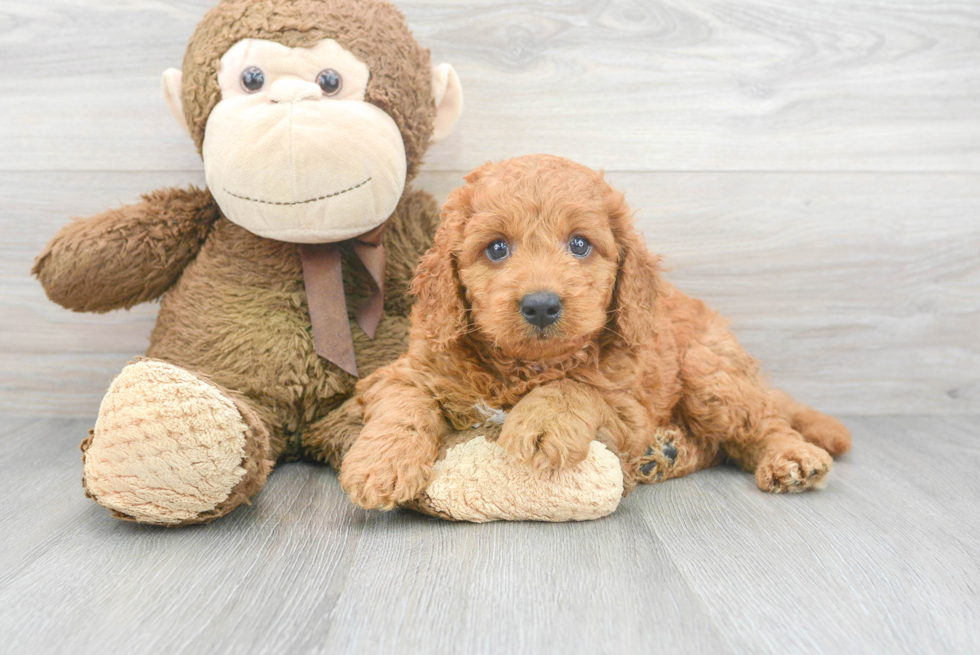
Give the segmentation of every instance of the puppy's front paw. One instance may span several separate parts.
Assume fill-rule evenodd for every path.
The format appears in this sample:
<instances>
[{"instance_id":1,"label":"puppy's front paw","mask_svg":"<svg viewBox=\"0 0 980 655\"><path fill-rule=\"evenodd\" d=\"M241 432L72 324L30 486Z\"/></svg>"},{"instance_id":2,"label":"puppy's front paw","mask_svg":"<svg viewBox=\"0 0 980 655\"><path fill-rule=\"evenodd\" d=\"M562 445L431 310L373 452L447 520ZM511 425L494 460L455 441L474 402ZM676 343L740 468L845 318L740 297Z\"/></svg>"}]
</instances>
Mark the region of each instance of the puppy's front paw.
<instances>
[{"instance_id":1,"label":"puppy's front paw","mask_svg":"<svg viewBox=\"0 0 980 655\"><path fill-rule=\"evenodd\" d=\"M401 459L381 456L367 448L358 448L356 443L344 459L339 479L342 486L353 502L362 508L390 510L403 503L413 500L425 489L431 477L432 469L431 465L409 459Z\"/></svg>"},{"instance_id":2,"label":"puppy's front paw","mask_svg":"<svg viewBox=\"0 0 980 655\"><path fill-rule=\"evenodd\" d=\"M764 491L779 493L786 492L798 492L813 488L822 488L826 483L826 477L832 467L832 458L824 449L809 443L799 443L767 453L757 467L755 473L757 484Z\"/></svg>"},{"instance_id":3,"label":"puppy's front paw","mask_svg":"<svg viewBox=\"0 0 980 655\"><path fill-rule=\"evenodd\" d=\"M570 411L556 411L550 402L533 402L533 396L527 396L509 413L502 427L498 442L512 457L528 463L536 469L573 467L585 460L595 436L595 429L583 418Z\"/></svg>"}]
</instances>

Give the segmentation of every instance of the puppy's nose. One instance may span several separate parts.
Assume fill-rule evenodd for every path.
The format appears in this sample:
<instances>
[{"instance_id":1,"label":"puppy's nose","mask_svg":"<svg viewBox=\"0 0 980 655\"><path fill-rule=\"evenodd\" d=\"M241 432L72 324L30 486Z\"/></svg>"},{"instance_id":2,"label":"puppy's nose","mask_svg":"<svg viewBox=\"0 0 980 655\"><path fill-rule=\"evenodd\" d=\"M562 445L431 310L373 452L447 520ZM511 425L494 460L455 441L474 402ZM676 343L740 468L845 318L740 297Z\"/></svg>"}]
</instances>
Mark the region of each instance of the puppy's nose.
<instances>
[{"instance_id":1,"label":"puppy's nose","mask_svg":"<svg viewBox=\"0 0 980 655\"><path fill-rule=\"evenodd\" d=\"M560 298L557 294L552 292L541 291L528 294L522 300L520 304L521 313L527 322L541 329L553 324L559 319L562 309L562 303Z\"/></svg>"}]
</instances>

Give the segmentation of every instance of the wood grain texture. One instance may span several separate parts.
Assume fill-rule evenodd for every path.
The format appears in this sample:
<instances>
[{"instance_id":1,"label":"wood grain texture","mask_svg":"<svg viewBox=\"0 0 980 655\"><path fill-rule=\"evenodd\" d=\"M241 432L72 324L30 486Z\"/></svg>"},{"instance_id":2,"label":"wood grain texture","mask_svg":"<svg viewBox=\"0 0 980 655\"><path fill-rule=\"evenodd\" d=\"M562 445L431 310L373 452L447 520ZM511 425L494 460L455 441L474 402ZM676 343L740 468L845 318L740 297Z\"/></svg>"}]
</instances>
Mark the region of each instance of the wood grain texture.
<instances>
[{"instance_id":1,"label":"wood grain texture","mask_svg":"<svg viewBox=\"0 0 980 655\"><path fill-rule=\"evenodd\" d=\"M944 420L932 417L850 418L855 441L855 453L836 463L828 488L816 494L786 498L782 503L760 494L739 471L724 470L647 492L653 499L650 516L670 512L673 520L662 522L664 543L711 615L740 652L789 650L799 652L974 652L980 645L980 628L972 618L980 609L980 595L974 582L980 575L977 521L964 521L967 515L946 506L946 498L973 502L980 497L980 485L962 479L968 468L980 464L980 453L976 448L980 425L972 419L967 430L951 428ZM725 498L718 506L705 503L704 498ZM791 629L792 645L778 634ZM961 481L950 485L948 475Z\"/></svg>"},{"instance_id":2,"label":"wood grain texture","mask_svg":"<svg viewBox=\"0 0 980 655\"><path fill-rule=\"evenodd\" d=\"M701 173L611 173L609 181L626 192L652 248L666 256L667 277L690 294L701 297L730 318L743 345L761 361L772 382L825 411L855 414L980 412L980 242L980 186L973 175ZM0 173L0 223L7 228L0 250L0 285L5 289L0 322L0 409L10 415L94 416L105 388L126 362L143 352L156 314L153 304L105 315L74 314L51 304L28 272L34 255L69 216L88 214L138 198L139 193L164 185L203 182L197 173ZM461 174L427 172L417 182L441 199L461 180Z\"/></svg>"},{"instance_id":3,"label":"wood grain texture","mask_svg":"<svg viewBox=\"0 0 980 655\"><path fill-rule=\"evenodd\" d=\"M731 4L706 0L577 0L518 3L489 0L462 2L398 1L419 39L433 51L434 59L456 65L466 92L466 112L455 134L430 152L431 170L468 170L486 160L539 151L565 155L592 166L620 170L851 170L980 171L980 5L970 0L872 2L753 0ZM5 0L0 6L0 61L4 61L4 92L0 98L0 170L186 170L200 167L194 148L169 115L160 94L160 75L166 67L179 66L189 34L213 0Z\"/></svg>"},{"instance_id":4,"label":"wood grain texture","mask_svg":"<svg viewBox=\"0 0 980 655\"><path fill-rule=\"evenodd\" d=\"M77 443L88 427L86 420L1 420L6 456L0 462L0 520L7 529L0 531L0 628L4 653L278 653L585 653L608 652L739 653L833 652L964 653L980 649L980 522L977 518L980 417L907 417L850 418L856 450L836 464L826 490L795 496L770 496L758 491L749 475L723 467L662 484L641 487L609 518L585 524L452 524L409 513L366 513L349 505L330 469L304 464L283 464L255 503L210 526L168 530L119 522L82 495Z\"/></svg>"}]
</instances>

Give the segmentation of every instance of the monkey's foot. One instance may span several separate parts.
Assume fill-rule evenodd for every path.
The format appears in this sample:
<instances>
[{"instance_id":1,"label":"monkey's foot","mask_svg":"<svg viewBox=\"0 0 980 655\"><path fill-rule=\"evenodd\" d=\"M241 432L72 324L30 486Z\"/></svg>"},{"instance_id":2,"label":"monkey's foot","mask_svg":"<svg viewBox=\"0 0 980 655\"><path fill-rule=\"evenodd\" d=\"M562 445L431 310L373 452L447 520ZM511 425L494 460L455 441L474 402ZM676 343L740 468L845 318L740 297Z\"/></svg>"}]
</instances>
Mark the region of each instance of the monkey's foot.
<instances>
[{"instance_id":1,"label":"monkey's foot","mask_svg":"<svg viewBox=\"0 0 980 655\"><path fill-rule=\"evenodd\" d=\"M452 447L433 467L433 478L425 490L410 506L422 512L453 520L479 522L499 520L572 521L592 520L608 515L616 509L623 494L623 474L619 458L598 442L593 442L586 460L571 468L537 470L513 459L501 446L481 436Z\"/></svg>"},{"instance_id":2,"label":"monkey's foot","mask_svg":"<svg viewBox=\"0 0 980 655\"><path fill-rule=\"evenodd\" d=\"M89 496L122 519L170 526L207 522L226 514L262 488L272 464L268 455L268 433L245 404L211 383L182 368L161 361L144 359L128 366L115 378L102 402L96 426L83 444L83 483Z\"/></svg>"}]
</instances>

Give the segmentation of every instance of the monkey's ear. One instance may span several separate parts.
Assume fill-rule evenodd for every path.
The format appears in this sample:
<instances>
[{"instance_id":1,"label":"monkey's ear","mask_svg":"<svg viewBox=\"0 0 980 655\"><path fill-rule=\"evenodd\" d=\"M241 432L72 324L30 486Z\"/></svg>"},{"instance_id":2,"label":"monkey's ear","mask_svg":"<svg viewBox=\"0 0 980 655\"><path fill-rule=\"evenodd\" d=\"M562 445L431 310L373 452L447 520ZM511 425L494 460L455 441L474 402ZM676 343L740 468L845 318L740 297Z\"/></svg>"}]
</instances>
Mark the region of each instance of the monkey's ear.
<instances>
[{"instance_id":1,"label":"monkey's ear","mask_svg":"<svg viewBox=\"0 0 980 655\"><path fill-rule=\"evenodd\" d=\"M452 131L462 111L463 97L461 85L457 74L450 64L444 63L433 68L432 75L432 91L436 109L433 134L431 140L434 143L443 139Z\"/></svg>"},{"instance_id":2,"label":"monkey's ear","mask_svg":"<svg viewBox=\"0 0 980 655\"><path fill-rule=\"evenodd\" d=\"M165 99L167 104L178 123L186 133L190 134L183 108L182 99L182 72L176 69L170 68L163 73L162 82L162 87Z\"/></svg>"}]
</instances>

